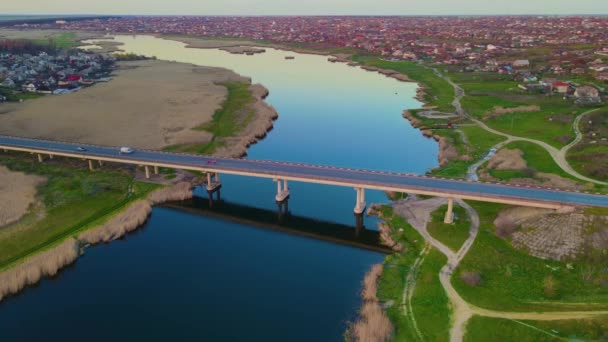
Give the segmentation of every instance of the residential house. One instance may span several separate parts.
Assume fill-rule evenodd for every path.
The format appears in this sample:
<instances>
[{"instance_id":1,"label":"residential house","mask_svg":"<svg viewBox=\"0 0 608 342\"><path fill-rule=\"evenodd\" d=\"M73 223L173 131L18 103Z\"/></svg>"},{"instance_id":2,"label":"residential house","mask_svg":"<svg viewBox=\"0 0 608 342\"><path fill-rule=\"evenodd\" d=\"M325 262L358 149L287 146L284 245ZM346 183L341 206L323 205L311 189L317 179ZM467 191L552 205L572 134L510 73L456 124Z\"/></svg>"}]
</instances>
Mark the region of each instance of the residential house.
<instances>
[{"instance_id":1,"label":"residential house","mask_svg":"<svg viewBox=\"0 0 608 342\"><path fill-rule=\"evenodd\" d=\"M25 85L23 89L28 92L35 93L37 90L37 86L35 84L31 83L30 83L26 85Z\"/></svg>"},{"instance_id":2,"label":"residential house","mask_svg":"<svg viewBox=\"0 0 608 342\"><path fill-rule=\"evenodd\" d=\"M551 83L551 85L552 91L561 94L567 94L569 89L569 84L564 82L558 81Z\"/></svg>"}]
</instances>

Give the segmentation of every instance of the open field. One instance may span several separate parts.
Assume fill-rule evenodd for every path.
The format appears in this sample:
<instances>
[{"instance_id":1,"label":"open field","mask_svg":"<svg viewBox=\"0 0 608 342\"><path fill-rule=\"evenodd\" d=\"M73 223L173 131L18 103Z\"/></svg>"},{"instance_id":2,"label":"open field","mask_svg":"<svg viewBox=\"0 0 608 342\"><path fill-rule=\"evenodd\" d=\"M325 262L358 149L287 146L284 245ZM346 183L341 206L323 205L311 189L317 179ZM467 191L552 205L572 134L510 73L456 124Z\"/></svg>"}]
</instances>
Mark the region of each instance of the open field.
<instances>
[{"instance_id":1,"label":"open field","mask_svg":"<svg viewBox=\"0 0 608 342\"><path fill-rule=\"evenodd\" d=\"M158 149L171 145L207 142L211 141L211 134L192 129L211 120L214 112L219 109L226 96L227 90L217 82L247 82L249 81L225 69L200 67L184 64L156 61L122 62L116 76L111 82L96 85L71 94L46 96L35 101L5 104L0 105L0 133L3 134L115 146L124 145L140 148Z\"/></svg>"},{"instance_id":2,"label":"open field","mask_svg":"<svg viewBox=\"0 0 608 342\"><path fill-rule=\"evenodd\" d=\"M32 40L37 42L46 44L50 41L54 41L57 48L70 48L76 46L77 41L87 39L98 38L103 37L105 33L101 33L81 31L71 31L69 32L61 30L23 30L4 28L0 28L0 39L21 39Z\"/></svg>"},{"instance_id":3,"label":"open field","mask_svg":"<svg viewBox=\"0 0 608 342\"><path fill-rule=\"evenodd\" d=\"M509 149L516 149L522 151L526 165L526 169L512 170L489 170L490 175L503 181L509 181L516 178L535 178L535 173L544 173L553 174L577 182L578 180L567 173L554 161L546 150L538 145L533 143L522 141L518 141L507 144L504 148Z\"/></svg>"},{"instance_id":4,"label":"open field","mask_svg":"<svg viewBox=\"0 0 608 342\"><path fill-rule=\"evenodd\" d=\"M591 320L538 321L519 321L475 316L467 323L467 333L463 341L507 341L526 342L571 340L575 340L579 341L583 340L604 341L608 338L608 317Z\"/></svg>"},{"instance_id":5,"label":"open field","mask_svg":"<svg viewBox=\"0 0 608 342\"><path fill-rule=\"evenodd\" d=\"M496 235L493 222L499 212L505 206L471 201L471 205L480 215L480 230L476 241L455 272L452 283L461 296L471 304L484 308L511 311L526 311L535 310L550 311L575 309L584 310L587 305L575 303L599 303L595 305L589 304L590 308L597 309L608 307L608 287L597 284L608 276L605 269L589 267L588 260L574 260L568 263L538 259L513 248L508 240L501 239ZM477 286L470 286L463 282L460 276L464 272L480 272L482 282ZM588 278L586 272L592 272Z\"/></svg>"},{"instance_id":6,"label":"open field","mask_svg":"<svg viewBox=\"0 0 608 342\"><path fill-rule=\"evenodd\" d=\"M462 101L463 106L470 115L484 121L492 128L511 135L540 140L560 149L574 139L574 133L572 129L572 124L576 116L590 108L576 105L570 100L565 100L558 96L550 96L525 92L517 87L518 83L513 81L507 76L481 72L470 73L448 72L449 77L464 89L466 94ZM496 107L510 108L527 107L532 105L537 106L541 109L537 111L516 111L499 115L491 115Z\"/></svg>"},{"instance_id":7,"label":"open field","mask_svg":"<svg viewBox=\"0 0 608 342\"><path fill-rule=\"evenodd\" d=\"M567 155L568 160L574 169L584 175L598 179L608 179L608 108L604 108L596 112L586 115L581 121L579 128L582 134L582 141L570 149Z\"/></svg>"},{"instance_id":8,"label":"open field","mask_svg":"<svg viewBox=\"0 0 608 342\"><path fill-rule=\"evenodd\" d=\"M469 231L471 223L465 209L457 205L455 205L453 209L454 217L454 224L447 224L443 223L445 214L447 210L447 205L443 205L431 213L431 220L427 225L427 229L430 235L447 246L453 251L458 251L469 235Z\"/></svg>"}]
</instances>

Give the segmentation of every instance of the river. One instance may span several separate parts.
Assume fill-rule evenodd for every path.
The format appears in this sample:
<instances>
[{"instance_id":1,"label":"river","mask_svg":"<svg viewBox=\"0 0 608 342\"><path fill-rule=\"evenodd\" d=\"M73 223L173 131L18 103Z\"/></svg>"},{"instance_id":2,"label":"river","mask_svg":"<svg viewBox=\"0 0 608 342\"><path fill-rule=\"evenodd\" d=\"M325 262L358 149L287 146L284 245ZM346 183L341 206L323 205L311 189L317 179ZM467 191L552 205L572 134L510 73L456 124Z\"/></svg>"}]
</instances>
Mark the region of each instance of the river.
<instances>
[{"instance_id":1,"label":"river","mask_svg":"<svg viewBox=\"0 0 608 342\"><path fill-rule=\"evenodd\" d=\"M155 209L144 228L120 241L88 249L82 258L55 278L43 280L40 284L0 303L0 329L3 341L20 340L141 340L189 339L221 341L340 341L348 322L356 318L363 275L371 265L384 259L380 253L255 227L247 224L160 207ZM146 36L118 36L124 51L180 62L229 68L265 86L271 91L267 101L277 109L279 117L272 132L263 140L249 149L248 158L299 162L390 171L422 173L437 164L437 145L432 140L426 139L401 116L402 110L421 106L414 98L416 86L342 64L328 62L326 56L300 54L267 48L265 53L252 56L230 54L216 49L187 49L183 43ZM293 215L353 226L354 189L290 182L291 197L289 207ZM222 199L237 205L275 210L274 195L277 187L270 180L223 176ZM387 202L382 192L368 192L367 203ZM375 230L375 221L366 217L366 227ZM196 195L206 196L203 190Z\"/></svg>"}]
</instances>

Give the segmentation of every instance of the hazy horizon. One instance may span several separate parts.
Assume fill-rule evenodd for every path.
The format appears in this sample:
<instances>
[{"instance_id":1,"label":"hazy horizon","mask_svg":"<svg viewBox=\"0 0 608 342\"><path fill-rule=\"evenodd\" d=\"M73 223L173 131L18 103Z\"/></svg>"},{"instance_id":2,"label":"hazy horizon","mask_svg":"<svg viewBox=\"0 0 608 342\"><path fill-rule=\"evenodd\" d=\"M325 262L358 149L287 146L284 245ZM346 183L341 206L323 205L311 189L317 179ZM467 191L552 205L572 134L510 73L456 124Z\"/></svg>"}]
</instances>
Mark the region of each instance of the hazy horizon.
<instances>
[{"instance_id":1,"label":"hazy horizon","mask_svg":"<svg viewBox=\"0 0 608 342\"><path fill-rule=\"evenodd\" d=\"M488 5L485 0L462 0L458 2L443 0L377 0L373 2L366 0L310 0L306 1L274 0L231 0L217 1L175 0L168 2L160 0L108 0L104 1L68 0L57 0L50 2L46 0L33 0L27 3L13 2L0 4L1 15L175 15L244 16L309 16L313 15L402 16L438 16L451 15L455 16L538 15L608 15L608 1L598 4L598 0L580 0L576 2L560 3L548 0L512 0L508 2Z\"/></svg>"}]
</instances>

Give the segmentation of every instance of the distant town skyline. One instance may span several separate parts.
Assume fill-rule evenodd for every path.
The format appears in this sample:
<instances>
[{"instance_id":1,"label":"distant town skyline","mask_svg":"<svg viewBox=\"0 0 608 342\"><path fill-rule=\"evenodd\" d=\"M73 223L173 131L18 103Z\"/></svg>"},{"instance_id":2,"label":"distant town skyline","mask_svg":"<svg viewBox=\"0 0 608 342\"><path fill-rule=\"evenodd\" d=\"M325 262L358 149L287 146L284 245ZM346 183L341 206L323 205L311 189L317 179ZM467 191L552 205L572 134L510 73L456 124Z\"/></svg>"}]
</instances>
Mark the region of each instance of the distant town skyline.
<instances>
[{"instance_id":1,"label":"distant town skyline","mask_svg":"<svg viewBox=\"0 0 608 342\"><path fill-rule=\"evenodd\" d=\"M458 1L442 0L311 0L304 1L284 0L176 0L169 1L161 0L107 0L103 1L81 0L33 0L26 2L6 2L0 5L0 14L89 14L162 15L527 15L563 15L592 14L603 15L608 14L608 1L582 0L565 2L550 0L513 0L506 2L489 4L486 0L462 0Z\"/></svg>"}]
</instances>

